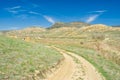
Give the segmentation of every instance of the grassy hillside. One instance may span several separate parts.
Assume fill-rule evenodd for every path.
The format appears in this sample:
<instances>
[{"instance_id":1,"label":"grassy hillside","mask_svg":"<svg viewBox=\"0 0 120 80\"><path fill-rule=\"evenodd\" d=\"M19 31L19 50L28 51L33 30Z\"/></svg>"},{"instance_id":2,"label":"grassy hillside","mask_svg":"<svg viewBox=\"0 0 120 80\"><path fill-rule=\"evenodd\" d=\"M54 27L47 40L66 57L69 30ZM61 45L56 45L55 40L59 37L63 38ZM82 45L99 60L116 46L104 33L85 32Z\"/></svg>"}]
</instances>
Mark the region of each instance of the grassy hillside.
<instances>
[{"instance_id":1,"label":"grassy hillside","mask_svg":"<svg viewBox=\"0 0 120 80\"><path fill-rule=\"evenodd\" d=\"M79 27L78 23L75 23L68 27L66 26L61 26L61 22L60 24L56 24L55 28L56 27L60 27L58 28L47 29L43 32L39 31L36 33L31 33L35 36L29 36L30 34L27 35L32 39L29 40L34 41L35 41L39 43L43 43L49 45L55 45L61 48L75 53L83 57L90 62L105 76L106 80L119 80L120 78L120 58L120 28L118 27L112 27L100 24L92 25L79 28L77 27L72 27L78 25ZM19 35L15 35L19 37L20 33ZM25 35L23 34L21 35L23 36ZM14 32L13 35L15 34Z\"/></svg>"},{"instance_id":2,"label":"grassy hillside","mask_svg":"<svg viewBox=\"0 0 120 80\"><path fill-rule=\"evenodd\" d=\"M106 80L119 80L120 78L120 60L120 41L120 31L114 30L116 31L112 30L101 31L97 30L99 31L87 31L81 32L83 31L78 32L79 34L74 34L72 33L73 36L66 35L66 37L62 37L48 38L44 38L37 41L40 42L50 45L54 45L63 49L77 54L83 57L95 66L102 75L105 76ZM67 33L67 28L65 33L62 30L61 34ZM82 36L84 37L77 37L78 36L76 35ZM74 30L72 31L75 33L77 33ZM69 32L70 32L69 28L68 31ZM76 37L72 37L75 36L77 36ZM58 35L57 33L56 35Z\"/></svg>"},{"instance_id":3,"label":"grassy hillside","mask_svg":"<svg viewBox=\"0 0 120 80\"><path fill-rule=\"evenodd\" d=\"M64 46L66 45L62 46L64 45L56 45L59 47L63 49L77 54L78 55L83 57L95 66L98 71L107 79L105 80L119 80L120 78L119 74L120 76L120 67L119 69L120 66L115 63L112 61L108 60L105 58L99 55L100 53L92 49L87 48L79 46L74 46L70 45Z\"/></svg>"},{"instance_id":4,"label":"grassy hillside","mask_svg":"<svg viewBox=\"0 0 120 80\"><path fill-rule=\"evenodd\" d=\"M62 57L62 55L61 55L56 51L50 48L45 46L46 45L32 43L28 43L20 40L8 38L1 36L0 37L0 80L17 80L26 79L30 77L35 77L33 76L36 71L41 71L47 69L48 69L56 64Z\"/></svg>"},{"instance_id":5,"label":"grassy hillside","mask_svg":"<svg viewBox=\"0 0 120 80\"><path fill-rule=\"evenodd\" d=\"M49 28L47 29L51 29L64 27L73 27L80 28L86 26L87 26L91 25L83 22L70 22L68 23L58 22L56 23Z\"/></svg>"}]
</instances>

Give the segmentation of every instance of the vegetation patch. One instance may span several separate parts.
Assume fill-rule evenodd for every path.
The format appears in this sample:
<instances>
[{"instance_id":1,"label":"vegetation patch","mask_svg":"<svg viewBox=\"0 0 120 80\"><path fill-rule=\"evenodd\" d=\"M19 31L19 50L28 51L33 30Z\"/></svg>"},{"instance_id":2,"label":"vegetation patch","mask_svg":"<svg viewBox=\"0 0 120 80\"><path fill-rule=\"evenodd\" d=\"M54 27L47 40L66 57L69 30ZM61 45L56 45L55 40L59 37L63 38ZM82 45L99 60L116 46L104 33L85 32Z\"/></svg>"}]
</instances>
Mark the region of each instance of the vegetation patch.
<instances>
[{"instance_id":1,"label":"vegetation patch","mask_svg":"<svg viewBox=\"0 0 120 80\"><path fill-rule=\"evenodd\" d=\"M42 44L30 43L15 39L8 38L6 37L0 36L0 80L5 80L7 79L12 80L16 80L20 79L18 80L25 79L27 77L32 77L32 75L38 71L40 72L41 71L46 71L44 70L48 69L56 64L57 64L57 63L62 57L63 56L53 49L50 48ZM40 76L42 74L41 72Z\"/></svg>"},{"instance_id":2,"label":"vegetation patch","mask_svg":"<svg viewBox=\"0 0 120 80\"><path fill-rule=\"evenodd\" d=\"M59 47L63 49L77 54L83 57L95 66L98 70L106 79L107 80L119 80L120 78L119 74L120 76L120 70L119 65L116 64L111 61L104 58L105 57L100 56L98 52L94 50L86 48L73 46L67 46L63 45L65 46L59 46L61 45L57 46L59 45L56 46Z\"/></svg>"}]
</instances>

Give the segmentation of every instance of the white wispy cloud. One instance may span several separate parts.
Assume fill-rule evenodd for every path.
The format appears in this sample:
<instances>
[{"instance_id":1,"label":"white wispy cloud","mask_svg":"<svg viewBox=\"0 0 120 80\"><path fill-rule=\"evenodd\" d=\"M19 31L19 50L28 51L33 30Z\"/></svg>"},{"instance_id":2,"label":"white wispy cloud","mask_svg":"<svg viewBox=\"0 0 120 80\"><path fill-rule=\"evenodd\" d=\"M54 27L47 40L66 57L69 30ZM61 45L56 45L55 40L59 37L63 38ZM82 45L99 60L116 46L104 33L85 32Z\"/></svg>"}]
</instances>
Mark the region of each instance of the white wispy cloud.
<instances>
[{"instance_id":1,"label":"white wispy cloud","mask_svg":"<svg viewBox=\"0 0 120 80\"><path fill-rule=\"evenodd\" d=\"M18 9L22 7L20 6L15 6L11 8L9 9Z\"/></svg>"},{"instance_id":2,"label":"white wispy cloud","mask_svg":"<svg viewBox=\"0 0 120 80\"><path fill-rule=\"evenodd\" d=\"M6 8L4 9L11 13L16 14L20 11L18 9L22 8L20 7L22 6L13 6L15 7Z\"/></svg>"},{"instance_id":3,"label":"white wispy cloud","mask_svg":"<svg viewBox=\"0 0 120 80\"><path fill-rule=\"evenodd\" d=\"M15 10L8 10L8 12L15 14L17 14L19 12Z\"/></svg>"},{"instance_id":4,"label":"white wispy cloud","mask_svg":"<svg viewBox=\"0 0 120 80\"><path fill-rule=\"evenodd\" d=\"M28 13L38 15L42 15L40 13L32 11L29 11Z\"/></svg>"},{"instance_id":5,"label":"white wispy cloud","mask_svg":"<svg viewBox=\"0 0 120 80\"><path fill-rule=\"evenodd\" d=\"M95 11L91 11L88 13L103 13L108 11L106 10L99 10Z\"/></svg>"},{"instance_id":6,"label":"white wispy cloud","mask_svg":"<svg viewBox=\"0 0 120 80\"><path fill-rule=\"evenodd\" d=\"M10 13L15 14L19 13L18 12L17 10L13 10L9 8L4 9Z\"/></svg>"},{"instance_id":7,"label":"white wispy cloud","mask_svg":"<svg viewBox=\"0 0 120 80\"><path fill-rule=\"evenodd\" d=\"M46 19L47 21L53 24L55 23L55 21L52 17L45 15L42 14L37 12L31 11L28 12L28 13L36 15L39 15Z\"/></svg>"},{"instance_id":8,"label":"white wispy cloud","mask_svg":"<svg viewBox=\"0 0 120 80\"><path fill-rule=\"evenodd\" d=\"M87 23L90 23L97 19L100 15L101 14L94 14L96 15L89 16L86 20Z\"/></svg>"},{"instance_id":9,"label":"white wispy cloud","mask_svg":"<svg viewBox=\"0 0 120 80\"><path fill-rule=\"evenodd\" d=\"M88 12L92 14L91 16L87 17L86 22L89 23L93 22L94 21L101 15L108 10L96 10L98 11L94 11Z\"/></svg>"},{"instance_id":10,"label":"white wispy cloud","mask_svg":"<svg viewBox=\"0 0 120 80\"><path fill-rule=\"evenodd\" d=\"M55 23L55 21L52 17L44 15L43 17L49 22L53 24Z\"/></svg>"},{"instance_id":11,"label":"white wispy cloud","mask_svg":"<svg viewBox=\"0 0 120 80\"><path fill-rule=\"evenodd\" d=\"M102 13L108 11L106 10L101 10L97 11L93 11L95 12Z\"/></svg>"},{"instance_id":12,"label":"white wispy cloud","mask_svg":"<svg viewBox=\"0 0 120 80\"><path fill-rule=\"evenodd\" d=\"M53 24L55 23L55 20L51 17L43 14L35 11L33 10L29 10L24 8L20 6L13 6L15 7L6 8L7 11L13 14L15 14L15 16L19 18L24 19L28 18L28 16L32 16L28 14L33 14L35 17L35 15L39 16L37 15L41 16L49 22ZM35 4L31 4L35 7L39 7L39 6Z\"/></svg>"}]
</instances>

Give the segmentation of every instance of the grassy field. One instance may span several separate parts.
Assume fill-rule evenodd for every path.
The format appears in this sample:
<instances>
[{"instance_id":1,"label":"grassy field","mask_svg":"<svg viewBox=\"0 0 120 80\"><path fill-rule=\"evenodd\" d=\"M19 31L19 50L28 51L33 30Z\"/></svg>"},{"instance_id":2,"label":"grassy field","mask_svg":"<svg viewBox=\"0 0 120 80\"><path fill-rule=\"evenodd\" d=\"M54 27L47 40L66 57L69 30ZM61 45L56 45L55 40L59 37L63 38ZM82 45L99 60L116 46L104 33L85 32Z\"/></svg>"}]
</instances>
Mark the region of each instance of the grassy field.
<instances>
[{"instance_id":1,"label":"grassy field","mask_svg":"<svg viewBox=\"0 0 120 80\"><path fill-rule=\"evenodd\" d=\"M70 46L66 45L68 46L63 45L65 46L59 45L56 46L58 47L68 51L75 53L78 55L82 56L83 57L91 63L97 68L100 73L102 73L102 74L106 79L107 80L119 80L120 78L119 74L120 76L120 67L119 69L120 66L111 61L104 58L105 57L100 56L98 52L92 49L86 48L80 46L76 46L68 45Z\"/></svg>"},{"instance_id":2,"label":"grassy field","mask_svg":"<svg viewBox=\"0 0 120 80\"><path fill-rule=\"evenodd\" d=\"M120 61L119 44L119 31L117 32L118 31L114 32L116 31L112 31L108 32L96 32L98 33L94 32L85 32L80 35L87 35L87 36L82 38L76 37L78 38L74 37L65 37L67 38L63 37L49 38L44 38L40 40L37 41L40 42L44 43L48 45L54 45L65 50L75 53L78 55L83 57L95 66L98 70L106 79L107 80L119 80L120 78L120 64L119 66L120 62L118 61ZM108 40L105 39L107 38Z\"/></svg>"},{"instance_id":3,"label":"grassy field","mask_svg":"<svg viewBox=\"0 0 120 80\"><path fill-rule=\"evenodd\" d=\"M26 42L20 40L8 38L6 37L0 36L0 80L17 80L26 79L28 78L29 80L29 77L33 77L33 75L34 75L36 71L40 71L48 69L56 64L62 57L63 56L56 51L42 44L38 44Z\"/></svg>"},{"instance_id":4,"label":"grassy field","mask_svg":"<svg viewBox=\"0 0 120 80\"><path fill-rule=\"evenodd\" d=\"M99 26L95 27L95 25L92 29L84 30L86 29L76 28L70 28L72 27L66 28L66 27L50 29L45 31L41 33L33 33L31 34L35 36L29 36L31 39L31 41L34 41L38 43L44 43L46 45L54 45L63 49L77 54L83 57L95 66L98 70L106 79L107 80L120 80L120 45L120 31L118 30L114 30L114 28L110 29L107 29L110 27L103 27ZM21 34L15 36L20 36L20 39L23 39L26 35L32 35L28 33L29 34L23 34L21 38ZM12 34L15 35L15 33ZM99 27L100 29L97 28Z\"/></svg>"}]
</instances>

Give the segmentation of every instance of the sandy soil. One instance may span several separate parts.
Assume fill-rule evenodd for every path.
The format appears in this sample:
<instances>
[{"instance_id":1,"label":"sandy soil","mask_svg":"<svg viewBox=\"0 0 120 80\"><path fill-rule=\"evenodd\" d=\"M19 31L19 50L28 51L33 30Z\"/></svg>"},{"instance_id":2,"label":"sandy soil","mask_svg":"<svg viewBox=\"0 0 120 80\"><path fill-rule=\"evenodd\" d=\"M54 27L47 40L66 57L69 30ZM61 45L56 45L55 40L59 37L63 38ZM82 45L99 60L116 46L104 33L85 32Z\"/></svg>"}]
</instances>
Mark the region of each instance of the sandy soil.
<instances>
[{"instance_id":1,"label":"sandy soil","mask_svg":"<svg viewBox=\"0 0 120 80\"><path fill-rule=\"evenodd\" d=\"M54 47L53 48L59 51L65 58L65 61L64 59L63 63L58 70L57 70L50 76L49 76L47 80L105 80L95 68L95 67L86 60L83 58L75 54L61 49Z\"/></svg>"},{"instance_id":2,"label":"sandy soil","mask_svg":"<svg viewBox=\"0 0 120 80\"><path fill-rule=\"evenodd\" d=\"M65 59L60 67L56 72L52 74L53 75L49 77L48 80L73 80L71 79L73 74L75 71L75 64L73 60L73 58L68 55L63 53L64 52L61 52L65 58Z\"/></svg>"}]
</instances>

